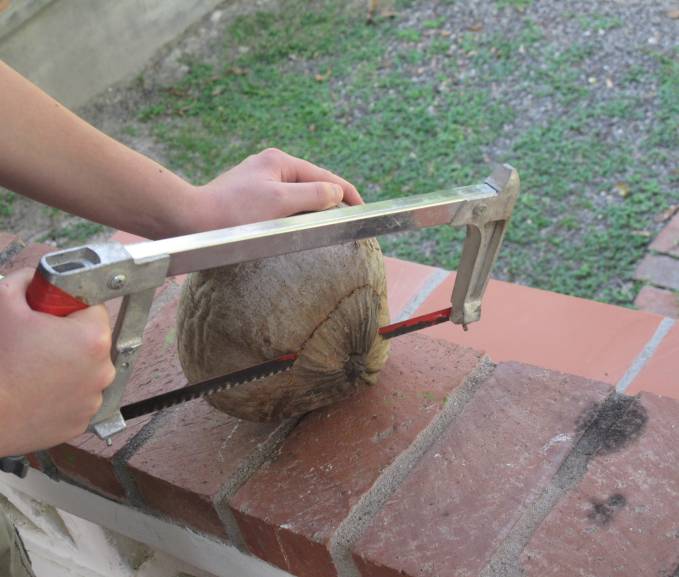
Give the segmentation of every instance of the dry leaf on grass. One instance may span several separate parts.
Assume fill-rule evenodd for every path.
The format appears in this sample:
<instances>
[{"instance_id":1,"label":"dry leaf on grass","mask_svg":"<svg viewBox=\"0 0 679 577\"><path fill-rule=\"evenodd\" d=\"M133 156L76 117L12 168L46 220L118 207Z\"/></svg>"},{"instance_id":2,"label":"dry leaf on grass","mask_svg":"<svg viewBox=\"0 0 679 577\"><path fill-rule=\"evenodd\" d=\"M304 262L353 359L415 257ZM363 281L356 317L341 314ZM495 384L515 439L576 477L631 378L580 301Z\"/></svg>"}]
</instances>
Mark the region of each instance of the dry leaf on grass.
<instances>
[{"instance_id":1,"label":"dry leaf on grass","mask_svg":"<svg viewBox=\"0 0 679 577\"><path fill-rule=\"evenodd\" d=\"M332 69L328 69L325 74L321 74L319 73L314 76L314 78L317 82L321 82L325 81L330 78L330 77L332 73Z\"/></svg>"},{"instance_id":2,"label":"dry leaf on grass","mask_svg":"<svg viewBox=\"0 0 679 577\"><path fill-rule=\"evenodd\" d=\"M629 196L630 192L629 186L625 183L623 182L619 182L614 185L613 189L619 196L623 198L627 198Z\"/></svg>"}]
</instances>

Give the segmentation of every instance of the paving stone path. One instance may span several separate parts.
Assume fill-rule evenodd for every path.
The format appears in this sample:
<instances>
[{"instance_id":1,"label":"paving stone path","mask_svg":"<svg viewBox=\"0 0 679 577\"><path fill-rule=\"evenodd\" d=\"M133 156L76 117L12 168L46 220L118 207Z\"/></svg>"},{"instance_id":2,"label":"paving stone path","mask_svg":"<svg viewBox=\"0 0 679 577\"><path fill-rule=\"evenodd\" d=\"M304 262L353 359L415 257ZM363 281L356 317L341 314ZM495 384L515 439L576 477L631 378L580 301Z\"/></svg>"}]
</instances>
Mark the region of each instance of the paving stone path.
<instances>
[{"instance_id":1,"label":"paving stone path","mask_svg":"<svg viewBox=\"0 0 679 577\"><path fill-rule=\"evenodd\" d=\"M638 308L673 318L679 318L679 207L675 207L675 213L673 217L652 243L647 254L637 267L635 274L635 278L646 283L637 296L635 304Z\"/></svg>"}]
</instances>

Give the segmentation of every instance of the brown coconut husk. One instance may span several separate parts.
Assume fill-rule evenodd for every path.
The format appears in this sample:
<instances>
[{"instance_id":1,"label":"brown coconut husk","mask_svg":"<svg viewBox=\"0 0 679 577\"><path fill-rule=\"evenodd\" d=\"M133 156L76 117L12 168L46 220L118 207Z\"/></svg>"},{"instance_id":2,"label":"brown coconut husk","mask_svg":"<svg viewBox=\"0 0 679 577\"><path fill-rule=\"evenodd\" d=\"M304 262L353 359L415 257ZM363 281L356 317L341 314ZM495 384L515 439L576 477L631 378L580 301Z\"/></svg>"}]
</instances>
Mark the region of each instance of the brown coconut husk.
<instances>
[{"instance_id":1,"label":"brown coconut husk","mask_svg":"<svg viewBox=\"0 0 679 577\"><path fill-rule=\"evenodd\" d=\"M383 257L377 240L369 239L194 273L186 282L178 312L178 348L180 362L189 381L196 382L252 366L291 352L300 354L292 368L286 372L215 394L208 398L209 402L222 411L248 420L269 421L298 415L341 400L374 382L388 355L388 343L377 334L378 327L389 322Z\"/></svg>"}]
</instances>

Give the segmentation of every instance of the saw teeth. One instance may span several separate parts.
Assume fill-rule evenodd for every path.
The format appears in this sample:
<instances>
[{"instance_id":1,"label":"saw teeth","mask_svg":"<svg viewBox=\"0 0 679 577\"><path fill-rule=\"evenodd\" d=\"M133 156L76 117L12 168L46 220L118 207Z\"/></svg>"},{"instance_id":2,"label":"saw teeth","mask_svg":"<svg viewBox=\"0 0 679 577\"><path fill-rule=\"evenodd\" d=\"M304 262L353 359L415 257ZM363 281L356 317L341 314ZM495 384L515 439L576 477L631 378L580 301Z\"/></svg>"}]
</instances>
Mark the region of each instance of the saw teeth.
<instances>
[{"instance_id":1,"label":"saw teeth","mask_svg":"<svg viewBox=\"0 0 679 577\"><path fill-rule=\"evenodd\" d=\"M252 377L225 383L220 385L215 385L210 392L197 390L193 391L190 390L191 386L187 387L188 390L177 389L170 394L174 397L164 401L156 400L157 406L150 405L151 408L144 407L142 410L134 410L131 416L125 418L134 418L160 410L163 410L193 400L206 396L206 397L222 391L231 389L237 386L269 377L290 369L291 364L284 364L277 368L273 368L264 373ZM138 403L133 403L121 409L122 410L128 409ZM147 403L152 399L147 399L139 402L142 404Z\"/></svg>"}]
</instances>

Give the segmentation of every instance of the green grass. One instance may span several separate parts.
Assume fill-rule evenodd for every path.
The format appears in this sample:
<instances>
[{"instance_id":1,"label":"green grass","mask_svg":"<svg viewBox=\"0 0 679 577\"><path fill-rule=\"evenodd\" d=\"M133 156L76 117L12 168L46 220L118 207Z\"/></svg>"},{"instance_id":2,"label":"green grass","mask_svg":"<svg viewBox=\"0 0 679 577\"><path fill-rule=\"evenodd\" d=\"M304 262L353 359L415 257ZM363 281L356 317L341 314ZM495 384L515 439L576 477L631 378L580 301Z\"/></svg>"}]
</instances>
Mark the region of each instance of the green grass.
<instances>
[{"instance_id":1,"label":"green grass","mask_svg":"<svg viewBox=\"0 0 679 577\"><path fill-rule=\"evenodd\" d=\"M425 20L422 25L426 29L437 29L442 27L446 20L446 17L437 17L439 18Z\"/></svg>"},{"instance_id":2,"label":"green grass","mask_svg":"<svg viewBox=\"0 0 679 577\"><path fill-rule=\"evenodd\" d=\"M421 33L419 30L408 28L404 28L406 29L401 29L397 31L397 37L401 40L408 42L416 42L420 41L421 37Z\"/></svg>"},{"instance_id":3,"label":"green grass","mask_svg":"<svg viewBox=\"0 0 679 577\"><path fill-rule=\"evenodd\" d=\"M652 224L651 217L665 208L666 200L651 174L632 176L626 184L632 192L624 199L608 191L619 175L625 174L630 156L627 150L612 150L593 135L583 134L588 118L586 111L580 109L580 120L557 121L528 131L515 143L513 156L522 170L523 193L515 210L514 221L523 223L510 228L507 239L512 246L507 272L510 279L519 278L534 286L582 296L593 296L611 302L626 303L634 299L634 285L611 282L624 270L631 270L643 253L649 238L639 233ZM598 206L578 193L591 185L606 191Z\"/></svg>"},{"instance_id":4,"label":"green grass","mask_svg":"<svg viewBox=\"0 0 679 577\"><path fill-rule=\"evenodd\" d=\"M39 242L44 242L48 240L56 242L58 246L63 247L74 246L86 243L91 238L104 230L104 226L99 224L87 221L82 221L60 227L52 230L39 239Z\"/></svg>"},{"instance_id":5,"label":"green grass","mask_svg":"<svg viewBox=\"0 0 679 577\"><path fill-rule=\"evenodd\" d=\"M584 30L601 30L606 31L622 27L623 23L622 19L616 16L609 16L598 14L585 14L578 17L578 21Z\"/></svg>"},{"instance_id":6,"label":"green grass","mask_svg":"<svg viewBox=\"0 0 679 577\"><path fill-rule=\"evenodd\" d=\"M16 198L14 193L10 191L0 188L0 217L6 218L11 216L14 202L15 198Z\"/></svg>"},{"instance_id":7,"label":"green grass","mask_svg":"<svg viewBox=\"0 0 679 577\"><path fill-rule=\"evenodd\" d=\"M496 5L501 8L505 8L509 7L518 9L523 10L531 6L534 0L495 0Z\"/></svg>"},{"instance_id":8,"label":"green grass","mask_svg":"<svg viewBox=\"0 0 679 577\"><path fill-rule=\"evenodd\" d=\"M668 151L674 151L676 160L676 153L679 148L679 48L675 53L675 58L663 57L658 58L661 64L659 98L659 109L655 128L648 141L648 146L652 148L659 147Z\"/></svg>"},{"instance_id":9,"label":"green grass","mask_svg":"<svg viewBox=\"0 0 679 577\"><path fill-rule=\"evenodd\" d=\"M138 115L167 148L172 166L196 181L203 181L265 147L276 146L332 169L355 183L369 202L479 181L491 171L485 154L517 113L505 102L502 89L489 90L490 83L512 82L540 98L551 99L559 112L514 134L502 157L516 166L522 178L522 192L496 269L503 278L565 293L629 305L637 287L630 279L632 269L644 253L654 216L669 204L673 194L650 168L649 157L666 158L677 139L677 62L662 59L658 122L641 159L628 145L612 146L593 120L605 118L610 123L626 123L639 115L636 97L624 94L599 102L592 94L584 67L595 51L594 45L575 43L563 52L545 44L542 28L521 14L509 31L466 32L449 38L423 32L443 26L445 18L426 19L421 27L402 26L397 19L366 27L361 13L352 13L339 2L319 1L312 4L294 0L301 7L276 14L262 13L237 18L225 35L220 66L189 60L190 73L180 82L153 99ZM448 268L457 267L463 231L444 227L396 237L382 237L382 246L391 254ZM629 69L627 83L643 82L651 72L636 68ZM530 0L497 0L498 7L527 9ZM429 65L435 55L441 67L436 74L422 76L418 70ZM522 66L523 53L540 58L540 66ZM589 25L609 29L618 24L590 17ZM473 65L478 71L476 78L462 79L461 70ZM624 199L612 191L622 181L631 191ZM415 3L401 1L398 8L406 10Z\"/></svg>"}]
</instances>

